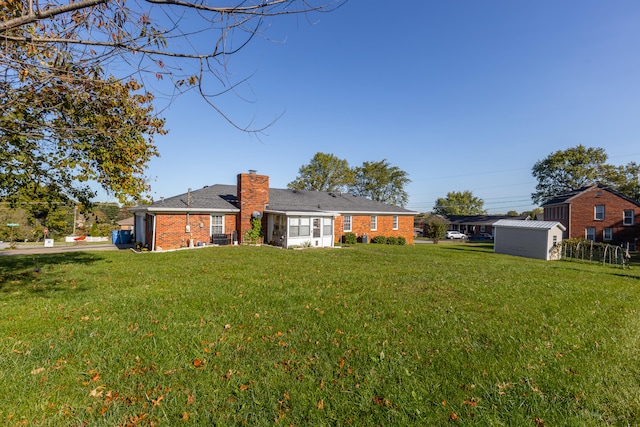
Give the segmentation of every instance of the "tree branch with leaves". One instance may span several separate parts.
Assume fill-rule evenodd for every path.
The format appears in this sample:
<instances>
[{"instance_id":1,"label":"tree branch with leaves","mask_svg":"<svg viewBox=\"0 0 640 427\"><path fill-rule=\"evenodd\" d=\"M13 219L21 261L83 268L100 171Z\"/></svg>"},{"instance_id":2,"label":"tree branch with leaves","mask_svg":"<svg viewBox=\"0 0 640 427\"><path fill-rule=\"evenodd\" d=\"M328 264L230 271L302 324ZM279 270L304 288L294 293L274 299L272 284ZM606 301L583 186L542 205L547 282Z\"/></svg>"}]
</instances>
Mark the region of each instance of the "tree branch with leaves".
<instances>
[{"instance_id":1,"label":"tree branch with leaves","mask_svg":"<svg viewBox=\"0 0 640 427\"><path fill-rule=\"evenodd\" d=\"M38 188L48 188L60 198L87 201L95 194L87 183L94 181L121 200L142 200L149 189L145 168L151 158L159 154L154 143L154 136L165 133L164 122L159 112L185 91L196 90L209 105L236 128L249 132L259 132L269 126L240 125L217 104L218 97L236 90L246 79L230 77L229 59L265 30L270 18L285 15L332 11L346 0L265 0L226 2L215 1L157 0L130 2L123 0L83 0L72 2L57 0L41 3L30 0L5 0L0 9L0 197L9 198L30 188L24 184L31 181ZM158 93L163 95L165 105L159 105ZM162 87L161 91L153 89L155 83Z\"/></svg>"}]
</instances>

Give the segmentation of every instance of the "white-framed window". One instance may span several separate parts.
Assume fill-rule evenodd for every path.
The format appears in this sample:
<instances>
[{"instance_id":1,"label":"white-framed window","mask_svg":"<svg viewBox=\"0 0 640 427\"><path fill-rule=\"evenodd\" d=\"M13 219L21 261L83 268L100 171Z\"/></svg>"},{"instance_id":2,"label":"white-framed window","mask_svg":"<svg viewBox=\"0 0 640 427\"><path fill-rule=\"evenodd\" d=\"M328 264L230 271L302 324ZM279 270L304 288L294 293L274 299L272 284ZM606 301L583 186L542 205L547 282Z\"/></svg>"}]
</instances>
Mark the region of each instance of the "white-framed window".
<instances>
[{"instance_id":1,"label":"white-framed window","mask_svg":"<svg viewBox=\"0 0 640 427\"><path fill-rule=\"evenodd\" d=\"M343 231L346 232L351 232L352 230L352 216L350 215L344 215L343 220Z\"/></svg>"},{"instance_id":2,"label":"white-framed window","mask_svg":"<svg viewBox=\"0 0 640 427\"><path fill-rule=\"evenodd\" d=\"M596 235L596 229L593 227L587 227L585 233L585 238L588 240L595 241Z\"/></svg>"},{"instance_id":3,"label":"white-framed window","mask_svg":"<svg viewBox=\"0 0 640 427\"><path fill-rule=\"evenodd\" d=\"M399 226L399 220L397 215L394 215L392 218L392 229L394 230L398 230Z\"/></svg>"},{"instance_id":4,"label":"white-framed window","mask_svg":"<svg viewBox=\"0 0 640 427\"><path fill-rule=\"evenodd\" d=\"M331 236L333 233L333 219L329 217L325 217L324 219L323 217L323 235L326 236Z\"/></svg>"},{"instance_id":5,"label":"white-framed window","mask_svg":"<svg viewBox=\"0 0 640 427\"><path fill-rule=\"evenodd\" d=\"M612 228L604 228L603 231L603 240L606 241L611 241L613 237L613 232Z\"/></svg>"},{"instance_id":6,"label":"white-framed window","mask_svg":"<svg viewBox=\"0 0 640 427\"><path fill-rule=\"evenodd\" d=\"M376 215L372 215L371 218L371 231L376 231L377 229L377 217Z\"/></svg>"},{"instance_id":7,"label":"white-framed window","mask_svg":"<svg viewBox=\"0 0 640 427\"><path fill-rule=\"evenodd\" d=\"M211 215L211 235L220 234L224 234L224 216L222 215Z\"/></svg>"},{"instance_id":8,"label":"white-framed window","mask_svg":"<svg viewBox=\"0 0 640 427\"><path fill-rule=\"evenodd\" d=\"M624 210L623 217L623 225L628 226L634 225L634 210L630 209L632 210Z\"/></svg>"},{"instance_id":9,"label":"white-framed window","mask_svg":"<svg viewBox=\"0 0 640 427\"><path fill-rule=\"evenodd\" d=\"M305 237L310 236L311 232L310 221L310 217L289 217L289 231L288 235L291 237Z\"/></svg>"},{"instance_id":10,"label":"white-framed window","mask_svg":"<svg viewBox=\"0 0 640 427\"><path fill-rule=\"evenodd\" d=\"M597 220L604 220L605 218L605 206L603 205L596 205L594 208L594 219Z\"/></svg>"}]
</instances>

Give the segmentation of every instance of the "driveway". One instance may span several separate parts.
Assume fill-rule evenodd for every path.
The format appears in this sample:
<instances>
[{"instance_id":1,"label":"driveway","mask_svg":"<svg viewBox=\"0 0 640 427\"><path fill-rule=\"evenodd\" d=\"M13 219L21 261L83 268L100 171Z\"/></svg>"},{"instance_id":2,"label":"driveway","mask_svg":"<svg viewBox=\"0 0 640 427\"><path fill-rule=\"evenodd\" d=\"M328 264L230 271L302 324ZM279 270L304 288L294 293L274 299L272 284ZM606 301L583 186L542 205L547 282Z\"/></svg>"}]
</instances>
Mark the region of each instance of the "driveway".
<instances>
[{"instance_id":1,"label":"driveway","mask_svg":"<svg viewBox=\"0 0 640 427\"><path fill-rule=\"evenodd\" d=\"M131 244L126 245L102 244L67 245L61 243L52 247L24 245L18 245L17 249L9 249L9 243L0 243L0 256L23 255L48 254L69 252L86 251L98 251L121 250L128 250L134 246Z\"/></svg>"}]
</instances>

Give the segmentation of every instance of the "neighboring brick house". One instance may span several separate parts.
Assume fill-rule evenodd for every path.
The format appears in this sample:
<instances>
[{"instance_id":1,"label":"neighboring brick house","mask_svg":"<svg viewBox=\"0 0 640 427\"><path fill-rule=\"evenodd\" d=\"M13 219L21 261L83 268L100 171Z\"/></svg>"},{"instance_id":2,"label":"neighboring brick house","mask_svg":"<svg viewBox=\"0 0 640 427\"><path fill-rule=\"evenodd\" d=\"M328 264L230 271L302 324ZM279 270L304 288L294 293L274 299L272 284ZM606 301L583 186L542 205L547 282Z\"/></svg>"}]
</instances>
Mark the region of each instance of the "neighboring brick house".
<instances>
[{"instance_id":1,"label":"neighboring brick house","mask_svg":"<svg viewBox=\"0 0 640 427\"><path fill-rule=\"evenodd\" d=\"M600 184L588 186L554 197L543 204L545 220L558 221L566 227L563 238L585 238L589 240L614 244L630 243L635 246L640 235L640 202L639 202Z\"/></svg>"},{"instance_id":2,"label":"neighboring brick house","mask_svg":"<svg viewBox=\"0 0 640 427\"><path fill-rule=\"evenodd\" d=\"M330 247L341 241L345 233L352 232L361 238L365 234L369 240L378 235L404 237L409 244L413 244L413 225L415 212L349 194L269 188L269 177L252 172L237 175L237 185L213 185L131 209L135 216L136 241L152 250L168 250L197 245L242 243L245 232L251 229L251 219L260 218L265 243L286 247L299 246Z\"/></svg>"}]
</instances>

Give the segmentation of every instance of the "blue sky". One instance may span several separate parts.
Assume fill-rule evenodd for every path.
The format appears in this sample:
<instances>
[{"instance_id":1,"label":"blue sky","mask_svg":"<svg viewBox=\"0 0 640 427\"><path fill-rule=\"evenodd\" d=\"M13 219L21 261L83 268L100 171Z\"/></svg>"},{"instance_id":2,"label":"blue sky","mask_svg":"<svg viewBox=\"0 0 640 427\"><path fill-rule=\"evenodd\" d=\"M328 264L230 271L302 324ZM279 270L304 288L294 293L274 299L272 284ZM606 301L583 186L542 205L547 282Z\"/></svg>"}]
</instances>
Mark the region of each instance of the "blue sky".
<instances>
[{"instance_id":1,"label":"blue sky","mask_svg":"<svg viewBox=\"0 0 640 427\"><path fill-rule=\"evenodd\" d=\"M347 160L351 166L384 159L408 173L409 209L421 212L431 211L436 199L451 191L469 190L484 201L489 214L532 209L531 195L536 183L531 173L532 165L554 151L580 145L604 148L611 164L620 165L640 160L640 1L549 0L529 1L495 0L411 0L392 2L351 0L334 13L273 19L264 35L230 60L229 69L236 79L252 76L235 94L217 98L218 106L239 124L261 126L281 117L259 138L233 128L195 94L184 95L163 112L170 134L155 138L161 157L149 162L153 198L167 197L216 183L233 184L238 173L253 169L270 177L270 186L282 189L297 176L298 170L318 152L330 153Z\"/></svg>"}]
</instances>

